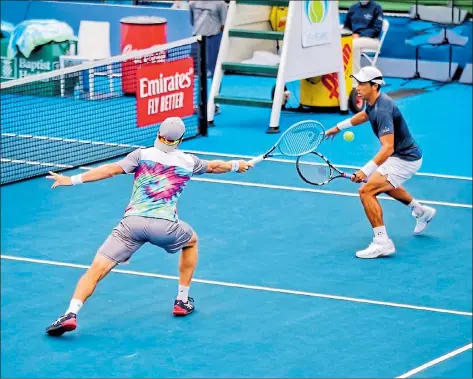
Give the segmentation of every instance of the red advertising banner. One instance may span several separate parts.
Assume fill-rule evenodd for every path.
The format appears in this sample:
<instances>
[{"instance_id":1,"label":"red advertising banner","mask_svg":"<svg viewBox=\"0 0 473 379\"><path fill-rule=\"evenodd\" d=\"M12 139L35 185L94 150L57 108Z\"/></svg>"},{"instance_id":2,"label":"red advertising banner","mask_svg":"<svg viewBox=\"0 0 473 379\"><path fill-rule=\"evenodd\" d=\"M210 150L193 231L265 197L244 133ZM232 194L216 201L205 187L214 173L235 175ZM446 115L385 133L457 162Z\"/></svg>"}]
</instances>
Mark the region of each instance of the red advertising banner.
<instances>
[{"instance_id":1,"label":"red advertising banner","mask_svg":"<svg viewBox=\"0 0 473 379\"><path fill-rule=\"evenodd\" d=\"M138 128L156 124L163 121L168 117L185 117L194 114L194 66L192 57L164 63L145 64L138 68L136 79L137 119Z\"/></svg>"}]
</instances>

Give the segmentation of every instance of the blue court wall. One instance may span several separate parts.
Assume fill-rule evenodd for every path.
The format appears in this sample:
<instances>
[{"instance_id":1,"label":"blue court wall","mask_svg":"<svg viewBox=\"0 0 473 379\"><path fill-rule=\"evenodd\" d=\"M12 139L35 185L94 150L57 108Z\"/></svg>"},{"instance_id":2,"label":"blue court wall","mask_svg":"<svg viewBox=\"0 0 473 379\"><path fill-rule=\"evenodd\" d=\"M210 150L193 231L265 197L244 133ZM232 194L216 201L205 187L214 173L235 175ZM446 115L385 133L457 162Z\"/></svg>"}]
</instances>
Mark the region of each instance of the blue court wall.
<instances>
[{"instance_id":1,"label":"blue court wall","mask_svg":"<svg viewBox=\"0 0 473 379\"><path fill-rule=\"evenodd\" d=\"M111 46L113 55L119 54L120 36L120 19L127 16L136 16L140 15L165 17L168 21L168 42L189 37L192 33L188 11L148 6L136 6L116 5L94 4L92 0L88 3L75 3L64 1L10 1L0 1L0 10L1 18L14 24L26 19L38 19L51 18L66 22L73 28L76 34L81 20L108 21L111 25ZM405 45L404 41L413 35L413 31L408 26L411 20L405 17L387 17L390 22L390 28L383 46L381 58L415 59L415 49ZM462 68L467 63L472 63L472 43L473 35L471 22L466 22L463 35L469 38L468 44L464 47L453 47L453 61L458 62ZM448 61L448 47L441 47L433 49L420 49L421 60L442 61ZM342 23L346 15L342 13L340 18Z\"/></svg>"},{"instance_id":2,"label":"blue court wall","mask_svg":"<svg viewBox=\"0 0 473 379\"><path fill-rule=\"evenodd\" d=\"M111 51L112 55L120 55L120 19L124 17L133 16L157 16L167 19L167 36L168 42L174 41L192 36L192 28L190 23L188 11L154 7L142 6L111 5L88 3L76 3L61 1L32 1L28 9L29 1L0 1L0 11L1 19L16 24L26 19L54 19L65 22L71 26L77 36L81 20L100 21L106 21L110 22L111 32Z\"/></svg>"}]
</instances>

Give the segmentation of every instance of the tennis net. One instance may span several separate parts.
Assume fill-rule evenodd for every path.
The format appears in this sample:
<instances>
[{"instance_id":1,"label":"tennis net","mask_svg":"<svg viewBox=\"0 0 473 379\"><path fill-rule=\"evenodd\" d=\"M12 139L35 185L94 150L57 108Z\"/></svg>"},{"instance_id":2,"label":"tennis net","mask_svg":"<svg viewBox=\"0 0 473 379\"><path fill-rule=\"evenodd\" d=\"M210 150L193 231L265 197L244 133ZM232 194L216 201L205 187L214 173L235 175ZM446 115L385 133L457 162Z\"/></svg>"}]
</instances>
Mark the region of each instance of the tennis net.
<instances>
[{"instance_id":1,"label":"tennis net","mask_svg":"<svg viewBox=\"0 0 473 379\"><path fill-rule=\"evenodd\" d=\"M61 171L121 156L139 147L152 147L160 123L167 117L178 116L184 120L186 127L185 139L207 134L207 91L205 45L205 38L194 37L97 61L85 61L77 56L67 56L61 57L59 70L2 83L0 87L1 115L1 160L0 165L1 185L45 174L49 171Z\"/></svg>"}]
</instances>

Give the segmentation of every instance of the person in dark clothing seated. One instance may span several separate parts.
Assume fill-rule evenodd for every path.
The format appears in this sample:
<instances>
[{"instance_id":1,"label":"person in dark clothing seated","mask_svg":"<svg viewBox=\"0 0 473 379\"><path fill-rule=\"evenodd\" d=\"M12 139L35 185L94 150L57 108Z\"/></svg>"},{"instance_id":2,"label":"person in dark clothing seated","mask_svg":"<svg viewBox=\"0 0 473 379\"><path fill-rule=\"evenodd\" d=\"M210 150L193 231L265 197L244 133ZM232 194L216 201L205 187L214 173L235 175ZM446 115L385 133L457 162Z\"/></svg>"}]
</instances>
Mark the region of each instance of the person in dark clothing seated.
<instances>
[{"instance_id":1,"label":"person in dark clothing seated","mask_svg":"<svg viewBox=\"0 0 473 379\"><path fill-rule=\"evenodd\" d=\"M364 49L378 49L380 43L379 38L382 30L383 18L383 11L380 5L374 1L368 0L361 0L349 8L344 24L344 28L351 30L353 33L353 72L358 72L361 68L361 51Z\"/></svg>"}]
</instances>

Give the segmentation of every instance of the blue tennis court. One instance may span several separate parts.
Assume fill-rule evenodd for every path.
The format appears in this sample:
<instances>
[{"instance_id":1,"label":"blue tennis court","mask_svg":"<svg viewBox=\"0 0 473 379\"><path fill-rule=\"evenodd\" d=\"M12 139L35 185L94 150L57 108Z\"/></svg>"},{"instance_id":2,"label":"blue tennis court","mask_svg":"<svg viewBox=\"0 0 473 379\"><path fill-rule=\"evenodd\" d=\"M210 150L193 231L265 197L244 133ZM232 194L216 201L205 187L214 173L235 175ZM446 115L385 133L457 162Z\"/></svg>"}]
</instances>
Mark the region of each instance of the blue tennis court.
<instances>
[{"instance_id":1,"label":"blue tennis court","mask_svg":"<svg viewBox=\"0 0 473 379\"><path fill-rule=\"evenodd\" d=\"M324 187L312 187L300 181L293 161L276 159L262 163L246 175L199 176L190 183L179 204L180 217L191 224L200 236L200 259L190 294L196 301L196 314L182 319L171 317L172 305L177 290L177 258L147 244L133 256L131 264L117 267L99 286L78 317L78 330L57 339L47 337L43 330L67 307L72 291L100 245L121 218L132 189L132 176L123 176L74 188L50 190L51 182L41 177L1 187L2 276L1 281L2 377L441 377L472 377L472 145L471 86L453 84L396 100L424 154L422 171L405 185L419 200L436 208L438 213L425 235L413 236L414 221L407 207L388 199L381 200L388 231L398 251L391 259L356 260L355 251L366 246L371 238L371 230L358 198L357 185L347 181L335 181ZM208 136L183 142L183 148L209 160L261 155L277 137L265 134L270 111L223 106ZM319 150L348 171L364 164L380 146L367 125L354 128L355 140L349 143L340 138L324 143ZM299 120L316 119L329 128L344 117L337 114L302 114L283 112L281 120L282 130ZM228 77L227 91L248 91L250 78ZM267 97L271 89L270 81L260 79L252 94ZM401 80L389 79L388 92L400 89ZM410 83L407 88L429 86L431 82L420 80Z\"/></svg>"}]
</instances>

